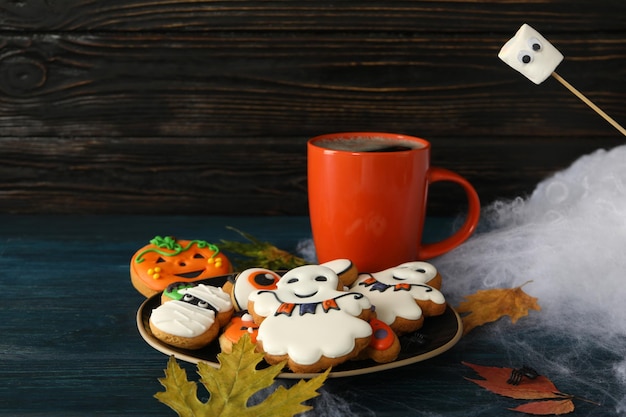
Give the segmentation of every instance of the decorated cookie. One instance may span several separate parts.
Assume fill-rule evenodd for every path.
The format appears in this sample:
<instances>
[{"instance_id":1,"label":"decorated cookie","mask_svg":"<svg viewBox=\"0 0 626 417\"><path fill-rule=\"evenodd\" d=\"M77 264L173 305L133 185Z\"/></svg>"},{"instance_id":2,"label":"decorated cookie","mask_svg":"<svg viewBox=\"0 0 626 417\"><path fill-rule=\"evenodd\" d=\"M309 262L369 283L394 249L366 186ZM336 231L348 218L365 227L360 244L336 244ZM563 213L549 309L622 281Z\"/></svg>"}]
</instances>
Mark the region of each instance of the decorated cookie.
<instances>
[{"instance_id":1,"label":"decorated cookie","mask_svg":"<svg viewBox=\"0 0 626 417\"><path fill-rule=\"evenodd\" d=\"M193 282L227 274L233 271L230 262L226 256L220 252L217 246L201 240L178 240L172 237L161 237L157 236L147 245L137 251L133 256L130 263L131 280L134 287L146 297L150 297L164 290L169 284L180 281Z\"/></svg>"},{"instance_id":2,"label":"decorated cookie","mask_svg":"<svg viewBox=\"0 0 626 417\"><path fill-rule=\"evenodd\" d=\"M410 262L375 273L360 274L350 290L365 295L374 306L377 318L390 326L396 334L400 335L417 330L422 327L425 317L443 314L446 308L446 302L442 293L436 287L441 287L441 278L434 266L425 262Z\"/></svg>"},{"instance_id":3,"label":"decorated cookie","mask_svg":"<svg viewBox=\"0 0 626 417\"><path fill-rule=\"evenodd\" d=\"M376 318L368 320L373 331L369 346L360 354L360 359L364 359L369 358L378 363L387 363L396 359L400 353L401 347L400 341L394 331L387 324Z\"/></svg>"},{"instance_id":4,"label":"decorated cookie","mask_svg":"<svg viewBox=\"0 0 626 417\"><path fill-rule=\"evenodd\" d=\"M152 311L149 321L150 328L155 337L168 344L187 349L198 349L207 345L217 337L220 329L229 322L234 310L228 294L224 292L221 288L203 284L187 284L182 286L175 282L169 292L172 296L171 298ZM174 294L180 294L179 298Z\"/></svg>"},{"instance_id":5,"label":"decorated cookie","mask_svg":"<svg viewBox=\"0 0 626 417\"><path fill-rule=\"evenodd\" d=\"M295 372L307 373L321 371L355 357L369 345L372 329L368 321L371 314L371 304L367 298L359 293L342 291L337 288L344 288L338 276L331 268L318 265L306 265L291 270L279 279L276 290L260 290L252 293L249 298L249 310L258 326L257 347L264 352L267 363L275 364L286 360L290 369Z\"/></svg>"},{"instance_id":6,"label":"decorated cookie","mask_svg":"<svg viewBox=\"0 0 626 417\"><path fill-rule=\"evenodd\" d=\"M254 322L252 316L246 312L241 315L233 316L229 324L225 328L223 332L219 337L219 343L222 352L230 353L232 351L232 347L244 334L248 334L252 343L256 343L257 339L258 329L259 326Z\"/></svg>"},{"instance_id":7,"label":"decorated cookie","mask_svg":"<svg viewBox=\"0 0 626 417\"><path fill-rule=\"evenodd\" d=\"M352 285L358 276L358 271L356 267L351 260L347 259L335 259L321 264L321 266L325 266L333 270L338 276L341 282L344 286L348 286Z\"/></svg>"},{"instance_id":8,"label":"decorated cookie","mask_svg":"<svg viewBox=\"0 0 626 417\"><path fill-rule=\"evenodd\" d=\"M237 311L247 310L248 297L251 293L258 290L272 290L276 288L276 284L280 278L279 274L271 270L264 268L250 268L243 271L232 280L228 281L223 287L225 291L231 294L232 301L234 306Z\"/></svg>"}]
</instances>

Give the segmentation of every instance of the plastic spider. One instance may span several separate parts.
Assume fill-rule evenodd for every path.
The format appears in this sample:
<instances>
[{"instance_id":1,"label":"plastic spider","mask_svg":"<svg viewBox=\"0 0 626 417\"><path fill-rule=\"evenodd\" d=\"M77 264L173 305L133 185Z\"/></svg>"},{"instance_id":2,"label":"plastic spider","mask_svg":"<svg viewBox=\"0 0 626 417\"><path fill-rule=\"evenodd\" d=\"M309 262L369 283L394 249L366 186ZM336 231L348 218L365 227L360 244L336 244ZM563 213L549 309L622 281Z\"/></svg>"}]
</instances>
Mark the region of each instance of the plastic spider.
<instances>
[{"instance_id":1,"label":"plastic spider","mask_svg":"<svg viewBox=\"0 0 626 417\"><path fill-rule=\"evenodd\" d=\"M539 375L535 369L526 366L522 366L524 367L517 369L513 369L509 378L507 381L508 384L515 385L519 385L522 381L524 377L531 379L536 379Z\"/></svg>"}]
</instances>

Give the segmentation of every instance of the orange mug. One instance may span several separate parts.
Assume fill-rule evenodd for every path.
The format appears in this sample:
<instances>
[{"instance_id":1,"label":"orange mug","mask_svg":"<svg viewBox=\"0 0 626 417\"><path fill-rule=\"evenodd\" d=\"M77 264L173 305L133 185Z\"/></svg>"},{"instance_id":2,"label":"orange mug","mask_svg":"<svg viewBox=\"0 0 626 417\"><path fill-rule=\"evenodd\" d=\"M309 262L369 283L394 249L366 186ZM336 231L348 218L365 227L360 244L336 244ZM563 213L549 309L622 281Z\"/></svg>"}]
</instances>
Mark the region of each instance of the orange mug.
<instances>
[{"instance_id":1,"label":"orange mug","mask_svg":"<svg viewBox=\"0 0 626 417\"><path fill-rule=\"evenodd\" d=\"M442 168L430 166L430 143L424 139L398 134L370 132L351 132L321 135L310 139L307 144L308 186L309 211L316 254L320 263L339 258L351 259L360 272L377 272L409 261L429 259L447 252L461 244L474 232L480 218L480 201L475 189L468 181L456 173ZM421 243L429 184L441 181L449 181L459 184L465 192L468 203L468 211L465 221L455 233L439 242Z\"/></svg>"}]
</instances>

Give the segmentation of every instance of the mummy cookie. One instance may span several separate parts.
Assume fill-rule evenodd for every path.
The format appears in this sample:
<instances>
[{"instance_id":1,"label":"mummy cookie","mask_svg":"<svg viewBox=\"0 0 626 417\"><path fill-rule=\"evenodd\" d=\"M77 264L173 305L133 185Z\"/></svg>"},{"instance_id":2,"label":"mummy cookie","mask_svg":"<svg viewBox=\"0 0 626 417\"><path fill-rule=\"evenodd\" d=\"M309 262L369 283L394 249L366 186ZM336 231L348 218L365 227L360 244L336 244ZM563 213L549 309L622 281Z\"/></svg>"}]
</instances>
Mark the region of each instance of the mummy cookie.
<instances>
[{"instance_id":1,"label":"mummy cookie","mask_svg":"<svg viewBox=\"0 0 626 417\"><path fill-rule=\"evenodd\" d=\"M203 284L191 285L187 284L182 286L174 282L175 289L169 291L171 301L167 301L152 311L149 321L150 328L154 336L165 343L185 349L198 349L207 345L217 337L220 329L229 322L234 310L229 295L220 288Z\"/></svg>"},{"instance_id":2,"label":"mummy cookie","mask_svg":"<svg viewBox=\"0 0 626 417\"><path fill-rule=\"evenodd\" d=\"M523 24L515 35L501 49L498 55L499 58L514 69L522 74L536 84L540 84L552 74L563 59L563 55L546 39L537 31L527 24Z\"/></svg>"},{"instance_id":3,"label":"mummy cookie","mask_svg":"<svg viewBox=\"0 0 626 417\"><path fill-rule=\"evenodd\" d=\"M446 308L446 302L444 296L436 287L441 287L441 278L434 265L424 262L410 262L376 273L360 274L350 291L361 293L367 297L374 306L377 318L391 327L396 334L400 335L415 331L422 327L425 317L443 314Z\"/></svg>"},{"instance_id":4,"label":"mummy cookie","mask_svg":"<svg viewBox=\"0 0 626 417\"><path fill-rule=\"evenodd\" d=\"M193 282L227 274L233 271L230 262L226 256L220 252L217 246L202 240L178 240L172 237L163 237L157 236L147 245L138 250L133 256L130 262L130 273L133 286L146 297L150 297L161 292L169 285L175 282L182 281Z\"/></svg>"},{"instance_id":5,"label":"mummy cookie","mask_svg":"<svg viewBox=\"0 0 626 417\"><path fill-rule=\"evenodd\" d=\"M367 298L359 293L340 291L343 286L337 274L330 268L318 265L307 265L290 270L279 280L275 290L262 290L252 293L249 298L249 311L258 325L257 347L264 352L266 361L272 365L286 360L291 371L302 373L318 372L353 358L369 345L372 329L368 322L371 314L371 304Z\"/></svg>"}]
</instances>

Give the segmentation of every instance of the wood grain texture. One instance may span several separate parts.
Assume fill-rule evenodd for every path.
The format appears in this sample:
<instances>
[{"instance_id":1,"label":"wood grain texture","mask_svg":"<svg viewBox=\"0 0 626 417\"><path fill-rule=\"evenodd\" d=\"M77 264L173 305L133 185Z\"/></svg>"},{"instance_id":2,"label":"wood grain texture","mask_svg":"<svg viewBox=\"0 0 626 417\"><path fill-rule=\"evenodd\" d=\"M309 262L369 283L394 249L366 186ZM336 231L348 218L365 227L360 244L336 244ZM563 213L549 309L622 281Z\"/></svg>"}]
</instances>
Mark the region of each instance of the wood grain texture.
<instances>
[{"instance_id":1,"label":"wood grain texture","mask_svg":"<svg viewBox=\"0 0 626 417\"><path fill-rule=\"evenodd\" d=\"M80 138L64 139L34 138L0 139L0 207L2 211L23 213L54 212L69 213L222 214L298 215L307 213L305 141L263 139L259 142L245 138L229 138L225 140L211 140L161 137L157 138ZM610 147L619 143L614 139L604 140L600 138L571 140L567 138L548 141L523 137L496 140L454 139L439 138L433 151L433 164L453 169L470 180L485 203L530 194L537 182L574 161L578 156L591 152L601 146ZM454 186L440 183L430 189L429 215L456 215L464 210L464 194Z\"/></svg>"},{"instance_id":2,"label":"wood grain texture","mask_svg":"<svg viewBox=\"0 0 626 417\"><path fill-rule=\"evenodd\" d=\"M215 1L209 0L183 1L161 0L148 1L142 0L1 0L0 4L2 28L8 30L97 31L285 31L310 31L421 32L428 31L457 33L501 31L508 34L512 27L519 26L521 21L566 31L624 30L624 4L619 0L605 0L598 2L582 0L497 0L487 1L465 0L421 1L355 1L305 0L301 1L283 0L262 1L246 0L231 0Z\"/></svg>"},{"instance_id":3,"label":"wood grain texture","mask_svg":"<svg viewBox=\"0 0 626 417\"><path fill-rule=\"evenodd\" d=\"M535 26L567 56L558 73L619 122L626 123L626 3L619 1L435 1L344 2L236 1L38 1L0 1L0 212L26 212L306 214L305 141L310 136L334 131L363 130L399 132L421 136L434 142L435 163L464 174L474 183L485 203L530 192L543 177L598 147L615 146L623 141L618 132L552 78L537 87L496 58L498 50L523 21ZM455 195L433 202L433 211L448 214L458 207Z\"/></svg>"}]
</instances>

